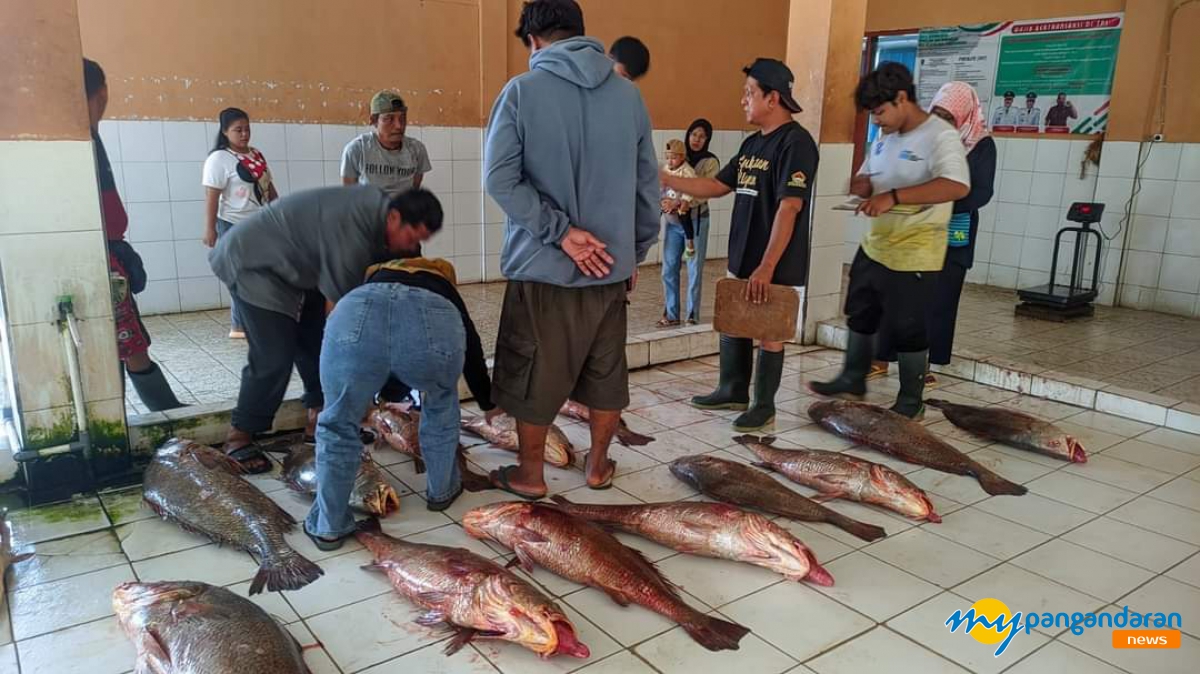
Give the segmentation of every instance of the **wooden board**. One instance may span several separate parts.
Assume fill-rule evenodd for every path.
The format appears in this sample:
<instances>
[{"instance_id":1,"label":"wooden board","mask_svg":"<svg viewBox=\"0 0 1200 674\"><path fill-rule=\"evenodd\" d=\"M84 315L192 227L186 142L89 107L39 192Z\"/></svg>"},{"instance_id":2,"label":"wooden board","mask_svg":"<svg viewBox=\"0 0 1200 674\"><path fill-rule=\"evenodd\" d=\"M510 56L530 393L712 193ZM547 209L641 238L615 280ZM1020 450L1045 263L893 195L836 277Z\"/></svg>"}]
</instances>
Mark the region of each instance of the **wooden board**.
<instances>
[{"instance_id":1,"label":"wooden board","mask_svg":"<svg viewBox=\"0 0 1200 674\"><path fill-rule=\"evenodd\" d=\"M742 298L748 282L740 279L725 278L717 281L713 326L717 332L730 336L777 342L790 341L796 337L800 298L796 290L789 286L769 285L768 301L757 306Z\"/></svg>"}]
</instances>

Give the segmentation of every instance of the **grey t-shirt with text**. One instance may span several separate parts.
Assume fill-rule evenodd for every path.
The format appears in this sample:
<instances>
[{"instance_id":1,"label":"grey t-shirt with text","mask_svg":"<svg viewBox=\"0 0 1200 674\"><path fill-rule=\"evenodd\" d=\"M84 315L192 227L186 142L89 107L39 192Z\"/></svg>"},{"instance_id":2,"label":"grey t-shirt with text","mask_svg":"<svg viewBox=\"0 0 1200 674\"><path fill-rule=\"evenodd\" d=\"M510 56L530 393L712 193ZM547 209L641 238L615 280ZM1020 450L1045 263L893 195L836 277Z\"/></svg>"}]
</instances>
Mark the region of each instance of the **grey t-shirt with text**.
<instances>
[{"instance_id":1,"label":"grey t-shirt with text","mask_svg":"<svg viewBox=\"0 0 1200 674\"><path fill-rule=\"evenodd\" d=\"M405 136L400 150L386 150L379 142L375 132L371 131L363 134L349 142L344 149L341 164L341 177L355 180L360 184L377 186L392 197L412 188L416 176L430 171L432 166L425 146L418 140Z\"/></svg>"}]
</instances>

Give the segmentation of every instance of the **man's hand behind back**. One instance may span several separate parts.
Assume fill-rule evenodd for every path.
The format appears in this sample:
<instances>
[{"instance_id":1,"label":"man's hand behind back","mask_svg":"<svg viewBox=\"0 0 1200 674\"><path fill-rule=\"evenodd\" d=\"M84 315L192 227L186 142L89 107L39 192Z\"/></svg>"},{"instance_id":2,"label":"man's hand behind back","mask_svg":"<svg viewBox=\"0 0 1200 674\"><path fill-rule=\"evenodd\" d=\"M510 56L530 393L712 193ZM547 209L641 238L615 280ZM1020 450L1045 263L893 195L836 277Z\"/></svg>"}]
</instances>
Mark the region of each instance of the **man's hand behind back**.
<instances>
[{"instance_id":1,"label":"man's hand behind back","mask_svg":"<svg viewBox=\"0 0 1200 674\"><path fill-rule=\"evenodd\" d=\"M590 277L601 278L609 274L614 260L606 251L606 244L585 230L572 226L561 242L561 248L570 256L582 273Z\"/></svg>"}]
</instances>

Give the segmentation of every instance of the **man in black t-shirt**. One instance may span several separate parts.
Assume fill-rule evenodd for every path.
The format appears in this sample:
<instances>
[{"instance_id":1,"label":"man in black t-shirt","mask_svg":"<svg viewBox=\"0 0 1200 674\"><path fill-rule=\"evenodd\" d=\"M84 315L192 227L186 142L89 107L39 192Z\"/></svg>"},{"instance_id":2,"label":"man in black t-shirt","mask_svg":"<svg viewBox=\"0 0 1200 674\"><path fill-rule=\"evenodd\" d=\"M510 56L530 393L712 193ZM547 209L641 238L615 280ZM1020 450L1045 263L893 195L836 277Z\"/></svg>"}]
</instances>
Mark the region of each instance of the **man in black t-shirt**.
<instances>
[{"instance_id":1,"label":"man in black t-shirt","mask_svg":"<svg viewBox=\"0 0 1200 674\"><path fill-rule=\"evenodd\" d=\"M808 229L812 188L818 166L818 149L809 132L791 118L801 109L792 95L793 75L786 65L777 60L760 58L743 70L747 76L742 101L747 120L760 130L745 139L739 151L714 178L683 178L662 174L663 184L694 197L712 199L737 191L730 227L728 270L735 277L749 280L746 298L755 303L765 303L769 284L800 286L806 285L809 245ZM775 421L774 399L782 379L783 342L761 342L752 408L749 399L754 344L749 339L720 336L720 378L718 387L711 395L694 397L691 404L699 408L748 410L734 421L735 431L755 432Z\"/></svg>"}]
</instances>

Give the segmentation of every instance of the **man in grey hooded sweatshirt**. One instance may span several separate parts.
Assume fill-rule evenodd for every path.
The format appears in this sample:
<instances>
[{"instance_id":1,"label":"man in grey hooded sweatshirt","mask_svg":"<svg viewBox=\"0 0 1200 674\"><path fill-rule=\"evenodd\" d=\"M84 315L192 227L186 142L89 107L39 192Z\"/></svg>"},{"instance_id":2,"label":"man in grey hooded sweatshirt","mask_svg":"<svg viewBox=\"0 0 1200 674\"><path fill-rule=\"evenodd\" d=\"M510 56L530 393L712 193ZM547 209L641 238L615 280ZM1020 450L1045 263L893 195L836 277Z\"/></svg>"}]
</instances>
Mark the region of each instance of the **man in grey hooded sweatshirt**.
<instances>
[{"instance_id":1,"label":"man in grey hooded sweatshirt","mask_svg":"<svg viewBox=\"0 0 1200 674\"><path fill-rule=\"evenodd\" d=\"M485 188L507 215L500 269L508 280L498 334L493 378L495 402L518 420L519 465L503 467L491 475L494 485L530 499L546 495L542 464L547 429L568 397L590 408L591 446L586 468L588 485L599 489L610 487L616 465L606 457L622 409L629 404L626 353L626 297L636 283L637 264L643 260L659 234L658 175L648 112L635 85L614 74L603 44L584 35L583 14L575 0L532 0L524 5L516 34L531 51L530 71L510 80L496 101L489 121L485 155Z\"/></svg>"}]
</instances>

